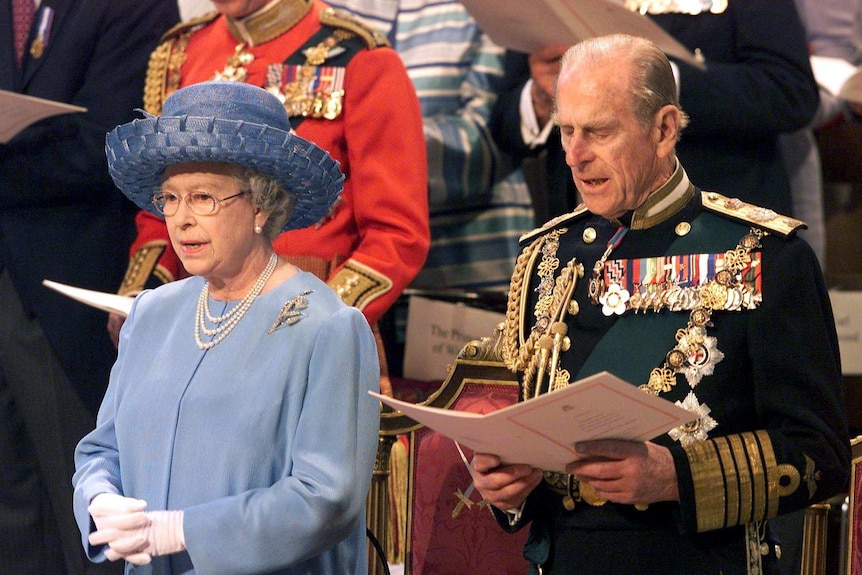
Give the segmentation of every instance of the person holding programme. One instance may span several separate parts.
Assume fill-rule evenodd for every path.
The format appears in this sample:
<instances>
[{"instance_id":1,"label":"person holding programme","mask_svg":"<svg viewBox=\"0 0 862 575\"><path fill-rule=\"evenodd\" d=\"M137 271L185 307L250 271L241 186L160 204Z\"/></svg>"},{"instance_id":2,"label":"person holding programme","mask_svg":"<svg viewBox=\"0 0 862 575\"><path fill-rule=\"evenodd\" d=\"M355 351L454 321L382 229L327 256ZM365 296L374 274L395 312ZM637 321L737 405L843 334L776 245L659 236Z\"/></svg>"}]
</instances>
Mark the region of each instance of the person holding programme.
<instances>
[{"instance_id":1,"label":"person holding programme","mask_svg":"<svg viewBox=\"0 0 862 575\"><path fill-rule=\"evenodd\" d=\"M818 89L810 67L805 32L792 0L704 0L698 3L673 0L625 0L625 6L647 16L704 62L705 69L672 57L681 102L691 121L676 151L692 179L704 190L725 190L732 187L739 198L782 213L790 213L792 206L789 182L778 141L780 134L792 132L809 125L818 107ZM510 53L506 69L514 87L498 99L493 120L494 136L502 148L517 158L536 154L547 146L548 218L572 211L578 204L577 191L569 178L557 135L549 137L554 124L548 123L553 99L553 85L559 66L559 58L568 46L549 45L529 55Z\"/></svg>"},{"instance_id":2,"label":"person holding programme","mask_svg":"<svg viewBox=\"0 0 862 575\"><path fill-rule=\"evenodd\" d=\"M475 454L471 466L476 487L493 506L501 526L512 531L532 522L525 553L536 574L748 575L777 573L779 553L766 520L829 498L844 489L849 471L849 448L837 338L828 296L817 260L809 246L794 235L801 222L713 191L700 191L688 177L674 150L688 118L680 108L669 59L651 41L624 35L597 37L577 44L564 55L556 90L554 119L560 129L566 162L585 204L521 238L524 250L514 272L503 338L504 356L510 368L520 373L525 398L605 370L691 411L694 421L646 443L604 439L575 446L580 456L561 474L501 462L494 454ZM540 367L538 349L547 347L554 364Z\"/></svg>"},{"instance_id":3,"label":"person holding programme","mask_svg":"<svg viewBox=\"0 0 862 575\"><path fill-rule=\"evenodd\" d=\"M365 503L376 453L379 407L366 391L378 389L379 367L373 334L360 311L343 303L325 283L278 257L272 245L279 233L312 225L325 215L341 193L343 177L331 155L292 132L287 114L280 101L262 88L239 82L204 82L178 91L166 100L162 113L119 126L107 135L108 169L116 184L139 208L165 219L171 244L192 277L139 293L121 331L118 356L94 431L81 440L75 453L74 509L88 556L95 561L126 559L128 573L278 573L365 574Z\"/></svg>"}]
</instances>

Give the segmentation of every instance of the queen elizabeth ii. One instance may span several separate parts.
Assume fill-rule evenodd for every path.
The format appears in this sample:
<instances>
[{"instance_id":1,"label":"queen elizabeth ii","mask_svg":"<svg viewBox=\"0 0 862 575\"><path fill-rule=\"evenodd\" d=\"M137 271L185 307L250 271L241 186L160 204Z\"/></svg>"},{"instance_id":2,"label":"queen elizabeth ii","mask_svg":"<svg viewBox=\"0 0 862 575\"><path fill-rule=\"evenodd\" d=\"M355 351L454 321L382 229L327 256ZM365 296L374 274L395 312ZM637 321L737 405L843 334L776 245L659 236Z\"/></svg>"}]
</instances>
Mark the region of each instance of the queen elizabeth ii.
<instances>
[{"instance_id":1,"label":"queen elizabeth ii","mask_svg":"<svg viewBox=\"0 0 862 575\"><path fill-rule=\"evenodd\" d=\"M328 153L293 133L282 104L265 90L243 83L211 82L186 87L166 99L162 117L149 116L118 127L107 136L108 169L120 190L141 208L165 218L172 246L191 276L139 294L121 332L118 355L94 430L80 441L75 453L75 512L87 554L92 561L126 560L126 574L274 573L356 574L366 572L364 506L374 463L379 408L366 391L377 389L379 366L374 338L361 312L344 304L326 284L275 255L271 241L282 231L309 226L323 218L341 191L343 176Z\"/></svg>"}]
</instances>

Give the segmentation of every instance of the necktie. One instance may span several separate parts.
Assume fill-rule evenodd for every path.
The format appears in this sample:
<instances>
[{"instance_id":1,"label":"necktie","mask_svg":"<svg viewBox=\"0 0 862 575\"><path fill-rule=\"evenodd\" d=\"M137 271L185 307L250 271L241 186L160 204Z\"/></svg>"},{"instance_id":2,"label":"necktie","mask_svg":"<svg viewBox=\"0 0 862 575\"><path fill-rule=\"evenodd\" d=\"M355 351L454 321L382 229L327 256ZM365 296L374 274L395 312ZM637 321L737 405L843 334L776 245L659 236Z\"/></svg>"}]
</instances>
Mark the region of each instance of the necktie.
<instances>
[{"instance_id":1,"label":"necktie","mask_svg":"<svg viewBox=\"0 0 862 575\"><path fill-rule=\"evenodd\" d=\"M26 44L33 22L35 14L35 4L34 0L12 0L12 12L13 32L16 61L20 66L26 46Z\"/></svg>"}]
</instances>

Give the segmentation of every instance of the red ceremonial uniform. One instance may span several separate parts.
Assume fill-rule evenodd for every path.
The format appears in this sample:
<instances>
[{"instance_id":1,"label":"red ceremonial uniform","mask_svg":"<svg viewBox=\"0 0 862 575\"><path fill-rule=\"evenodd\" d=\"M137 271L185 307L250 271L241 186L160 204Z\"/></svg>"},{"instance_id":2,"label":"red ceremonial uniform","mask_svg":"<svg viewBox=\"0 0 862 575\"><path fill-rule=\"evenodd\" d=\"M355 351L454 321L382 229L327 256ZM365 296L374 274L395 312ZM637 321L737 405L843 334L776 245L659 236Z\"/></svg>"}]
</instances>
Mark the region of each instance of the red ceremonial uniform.
<instances>
[{"instance_id":1,"label":"red ceremonial uniform","mask_svg":"<svg viewBox=\"0 0 862 575\"><path fill-rule=\"evenodd\" d=\"M340 106L326 118L319 111L305 115L295 132L327 150L339 163L346 176L343 195L328 217L310 228L282 233L273 244L280 255L316 256L334 264L328 282L346 302L361 309L370 323L376 322L420 270L429 248L426 153L420 108L413 85L398 55L381 38L357 22L329 10L320 0L285 0L237 22L219 14L183 25L169 33L151 60L146 98L149 112L159 113L162 99L178 88L213 79L218 74L271 89L280 88L292 120L298 115L296 102L315 93L313 88L303 91L287 81L300 70L318 75L318 88L334 94ZM169 245L165 222L143 211L137 217L138 235L131 248L131 262L120 293L134 293L144 288L151 276L164 283L184 275L180 261ZM365 40L343 67L336 62L352 49L341 43L346 38ZM314 43L318 58L314 60L307 42L321 33L326 41ZM288 66L283 63L291 56L300 56L301 66Z\"/></svg>"}]
</instances>

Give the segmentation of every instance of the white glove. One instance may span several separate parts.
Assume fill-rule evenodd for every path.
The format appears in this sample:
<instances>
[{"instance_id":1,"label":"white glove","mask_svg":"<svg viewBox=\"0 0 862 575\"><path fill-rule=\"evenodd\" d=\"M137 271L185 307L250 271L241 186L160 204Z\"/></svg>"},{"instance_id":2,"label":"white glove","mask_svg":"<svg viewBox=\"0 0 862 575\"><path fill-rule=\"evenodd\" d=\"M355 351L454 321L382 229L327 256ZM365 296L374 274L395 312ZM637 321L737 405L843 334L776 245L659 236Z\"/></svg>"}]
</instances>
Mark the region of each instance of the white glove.
<instances>
[{"instance_id":1,"label":"white glove","mask_svg":"<svg viewBox=\"0 0 862 575\"><path fill-rule=\"evenodd\" d=\"M138 565L148 564L151 560L151 556L144 552L146 545L146 538L138 531L149 523L144 511L147 504L144 500L125 497L115 493L102 493L93 498L88 508L90 514L96 526L96 530L89 535L88 539L91 545L109 545L105 550L106 557L111 561L123 559Z\"/></svg>"},{"instance_id":2,"label":"white glove","mask_svg":"<svg viewBox=\"0 0 862 575\"><path fill-rule=\"evenodd\" d=\"M90 534L89 540L92 545L108 544L105 554L110 561L122 559L137 565L149 564L152 557L179 552L185 549L183 529L183 510L143 512L147 502L118 496L108 499L99 499L106 495L114 494L103 494L94 498L89 509L91 514L95 511L100 514L100 519L93 518L97 526L97 531ZM112 514L105 514L105 510L115 512Z\"/></svg>"},{"instance_id":3,"label":"white glove","mask_svg":"<svg viewBox=\"0 0 862 575\"><path fill-rule=\"evenodd\" d=\"M88 511L93 518L97 528L101 528L100 523L102 518L141 511L146 508L147 504L144 500L126 497L113 493L101 493L92 499L88 508Z\"/></svg>"}]
</instances>

